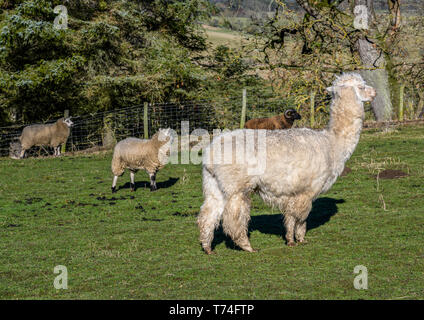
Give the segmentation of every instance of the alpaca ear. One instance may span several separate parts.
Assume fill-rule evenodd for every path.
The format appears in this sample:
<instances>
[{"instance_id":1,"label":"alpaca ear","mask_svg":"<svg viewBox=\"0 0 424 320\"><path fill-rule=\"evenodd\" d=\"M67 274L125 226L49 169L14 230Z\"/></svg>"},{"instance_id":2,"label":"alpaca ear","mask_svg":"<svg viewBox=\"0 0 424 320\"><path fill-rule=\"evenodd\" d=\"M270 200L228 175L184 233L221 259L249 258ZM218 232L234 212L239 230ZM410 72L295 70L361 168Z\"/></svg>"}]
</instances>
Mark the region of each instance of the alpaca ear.
<instances>
[{"instance_id":1,"label":"alpaca ear","mask_svg":"<svg viewBox=\"0 0 424 320\"><path fill-rule=\"evenodd\" d=\"M334 94L335 95L340 94L340 90L346 86L342 85L336 85L338 86L334 86L326 88L326 90L330 93Z\"/></svg>"}]
</instances>

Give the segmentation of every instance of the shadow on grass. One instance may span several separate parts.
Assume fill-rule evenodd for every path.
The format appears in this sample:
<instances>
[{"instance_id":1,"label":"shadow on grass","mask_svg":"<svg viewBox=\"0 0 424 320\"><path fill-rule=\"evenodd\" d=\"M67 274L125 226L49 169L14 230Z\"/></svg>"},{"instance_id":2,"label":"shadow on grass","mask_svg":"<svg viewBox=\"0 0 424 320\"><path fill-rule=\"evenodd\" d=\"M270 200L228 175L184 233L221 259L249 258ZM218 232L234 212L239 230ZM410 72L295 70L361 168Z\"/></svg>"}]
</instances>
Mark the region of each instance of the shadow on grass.
<instances>
[{"instance_id":1,"label":"shadow on grass","mask_svg":"<svg viewBox=\"0 0 424 320\"><path fill-rule=\"evenodd\" d=\"M164 188L168 188L173 186L179 179L180 178L172 178L172 177L168 179L168 180L156 183L158 189ZM150 182L148 181L136 181L135 184L136 191L139 188L150 188ZM129 189L130 187L130 182L128 182L121 186L120 185L119 189Z\"/></svg>"},{"instance_id":2,"label":"shadow on grass","mask_svg":"<svg viewBox=\"0 0 424 320\"><path fill-rule=\"evenodd\" d=\"M336 199L324 197L317 199L314 203L311 211L307 219L307 230L317 228L326 223L338 212L337 204L344 203L345 199ZM258 231L262 233L285 237L285 229L283 225L283 218L281 214L273 214L271 215L266 215L252 216L248 229L249 237L251 232ZM232 248L238 250L242 250L234 244L230 238L225 235L221 226L215 231L214 240L212 244L212 250L217 245L224 242L228 248Z\"/></svg>"}]
</instances>

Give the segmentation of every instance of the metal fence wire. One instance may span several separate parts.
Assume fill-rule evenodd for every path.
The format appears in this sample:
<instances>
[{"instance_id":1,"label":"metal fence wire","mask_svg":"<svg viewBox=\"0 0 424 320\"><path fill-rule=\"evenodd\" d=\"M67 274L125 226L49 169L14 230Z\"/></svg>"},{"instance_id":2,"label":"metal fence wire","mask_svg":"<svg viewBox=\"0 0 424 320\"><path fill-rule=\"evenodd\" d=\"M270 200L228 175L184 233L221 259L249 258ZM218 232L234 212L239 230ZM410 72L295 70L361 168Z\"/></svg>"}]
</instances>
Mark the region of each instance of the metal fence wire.
<instances>
[{"instance_id":1,"label":"metal fence wire","mask_svg":"<svg viewBox=\"0 0 424 320\"><path fill-rule=\"evenodd\" d=\"M216 127L214 107L210 102L198 101L199 102L171 103L158 103L148 104L146 111L144 105L139 105L127 108L72 117L74 124L65 147L66 151L77 151L86 150L91 148L108 147L113 146L116 142L131 136L134 137L144 138L145 126L145 115L147 112L147 129L149 138L161 128L171 128L179 134L181 133L181 121L189 121L190 129L202 128L211 132ZM17 126L4 127L0 128L0 157L5 157L10 155L11 144L16 143L26 125L15 125ZM29 156L46 156L52 154L52 149L47 147L33 147L27 151ZM45 122L52 123L55 121Z\"/></svg>"},{"instance_id":2,"label":"metal fence wire","mask_svg":"<svg viewBox=\"0 0 424 320\"><path fill-rule=\"evenodd\" d=\"M223 96L214 101L190 101L175 103L150 103L119 109L82 115L71 115L74 124L64 150L73 152L101 148L107 149L112 148L115 143L128 137L145 138L145 125L147 125L147 133L149 138L161 128L170 128L181 134L181 121L188 121L190 132L200 128L212 133L214 129L236 129L240 127L242 110L242 95L235 97L227 97ZM287 101L276 95L264 95L259 92L249 92L247 98L246 121L253 118L269 117L281 114L289 108L296 108L303 119L294 124L300 126L308 126L310 107L307 100L303 105L293 106ZM25 126L30 124L23 124L6 127L0 127L0 157L6 157L11 155L11 145L16 144ZM317 95L315 106L320 113L315 112L315 123L317 127L327 122L329 113L328 107L323 108L318 106L329 105L329 97ZM26 152L28 157L53 155L53 148L43 147L33 147Z\"/></svg>"}]
</instances>

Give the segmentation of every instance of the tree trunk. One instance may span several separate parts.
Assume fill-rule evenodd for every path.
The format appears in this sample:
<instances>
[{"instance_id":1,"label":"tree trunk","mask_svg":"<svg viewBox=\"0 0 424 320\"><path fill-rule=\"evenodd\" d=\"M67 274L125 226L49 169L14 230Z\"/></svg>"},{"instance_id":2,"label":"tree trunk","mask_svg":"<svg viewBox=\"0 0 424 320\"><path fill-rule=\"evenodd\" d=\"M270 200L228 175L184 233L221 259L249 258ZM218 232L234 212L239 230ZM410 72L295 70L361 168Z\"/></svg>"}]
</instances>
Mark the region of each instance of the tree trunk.
<instances>
[{"instance_id":1,"label":"tree trunk","mask_svg":"<svg viewBox=\"0 0 424 320\"><path fill-rule=\"evenodd\" d=\"M365 69L360 72L367 84L374 87L377 93L376 97L371 104L373 112L377 121L387 121L392 119L392 106L390 90L389 77L388 73L386 69L386 64L383 53L377 47L368 37L362 36L357 43L357 48L362 64ZM372 0L355 0L355 6L361 5L366 6L368 15L368 23L367 30L374 31L369 29L374 25L375 17Z\"/></svg>"}]
</instances>

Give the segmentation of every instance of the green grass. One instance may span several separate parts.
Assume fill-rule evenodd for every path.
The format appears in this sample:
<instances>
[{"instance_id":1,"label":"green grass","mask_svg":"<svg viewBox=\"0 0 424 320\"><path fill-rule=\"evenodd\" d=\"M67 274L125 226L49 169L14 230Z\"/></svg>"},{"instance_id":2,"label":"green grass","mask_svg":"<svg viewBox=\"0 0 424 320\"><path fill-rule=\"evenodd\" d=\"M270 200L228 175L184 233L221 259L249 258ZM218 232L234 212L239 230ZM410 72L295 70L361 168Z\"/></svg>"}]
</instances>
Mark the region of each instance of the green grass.
<instances>
[{"instance_id":1,"label":"green grass","mask_svg":"<svg viewBox=\"0 0 424 320\"><path fill-rule=\"evenodd\" d=\"M158 173L158 191L152 193L144 185L149 179L142 171L135 176L139 187L135 193L121 186L128 185L129 175L125 174L117 183L121 188L117 194L111 195L110 154L83 156L67 156L57 159L0 160L0 299L87 299L91 298L112 299L424 299L424 186L424 127L404 127L387 133L375 130L363 133L358 147L347 165L353 172L338 180L331 190L316 201L308 222L307 245L290 248L285 245L281 237L283 230L278 212L264 205L258 197L254 195L250 236L253 247L261 249L258 253L248 253L238 250L219 230L216 235L214 256L204 255L199 244L196 218L202 199L200 165L168 165ZM53 267L64 264L68 270L69 281L67 290L56 290L53 285L54 278ZM353 286L355 265L365 265L368 269L368 290L356 290ZM383 169L398 169L410 173L407 177L389 180L375 179L375 175Z\"/></svg>"}]
</instances>

